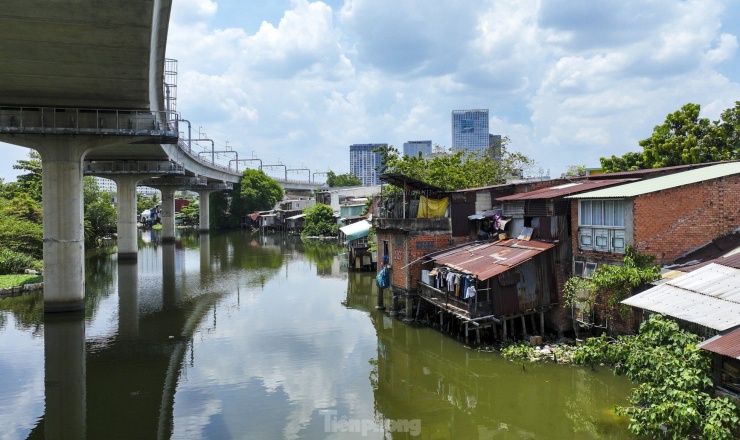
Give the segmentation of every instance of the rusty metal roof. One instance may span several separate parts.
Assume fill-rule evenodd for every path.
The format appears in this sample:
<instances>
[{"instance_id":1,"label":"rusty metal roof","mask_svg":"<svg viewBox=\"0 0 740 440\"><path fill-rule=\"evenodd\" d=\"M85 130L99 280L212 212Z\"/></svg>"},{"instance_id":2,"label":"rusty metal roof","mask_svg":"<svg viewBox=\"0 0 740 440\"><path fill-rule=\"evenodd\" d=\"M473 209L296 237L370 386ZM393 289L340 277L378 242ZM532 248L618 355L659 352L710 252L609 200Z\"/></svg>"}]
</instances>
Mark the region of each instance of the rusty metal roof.
<instances>
[{"instance_id":1,"label":"rusty metal roof","mask_svg":"<svg viewBox=\"0 0 740 440\"><path fill-rule=\"evenodd\" d=\"M617 179L593 181L594 180L586 180L573 182L533 191L506 196L495 199L501 201L544 199L549 199L568 195L603 187L640 180L635 178Z\"/></svg>"},{"instance_id":2,"label":"rusty metal roof","mask_svg":"<svg viewBox=\"0 0 740 440\"><path fill-rule=\"evenodd\" d=\"M507 240L481 244L475 243L436 255L432 258L435 263L446 266L464 273L473 275L480 280L485 280L502 273L516 266L529 260L538 254L554 247L556 244L537 241L526 241L510 239Z\"/></svg>"},{"instance_id":3,"label":"rusty metal roof","mask_svg":"<svg viewBox=\"0 0 740 440\"><path fill-rule=\"evenodd\" d=\"M626 299L622 303L630 306L665 314L678 319L694 323L720 331L724 331L735 327L740 326L740 270L730 267L712 263L687 274L671 280Z\"/></svg>"},{"instance_id":4,"label":"rusty metal roof","mask_svg":"<svg viewBox=\"0 0 740 440\"><path fill-rule=\"evenodd\" d=\"M740 327L727 333L715 336L697 345L697 347L722 355L740 360Z\"/></svg>"}]
</instances>

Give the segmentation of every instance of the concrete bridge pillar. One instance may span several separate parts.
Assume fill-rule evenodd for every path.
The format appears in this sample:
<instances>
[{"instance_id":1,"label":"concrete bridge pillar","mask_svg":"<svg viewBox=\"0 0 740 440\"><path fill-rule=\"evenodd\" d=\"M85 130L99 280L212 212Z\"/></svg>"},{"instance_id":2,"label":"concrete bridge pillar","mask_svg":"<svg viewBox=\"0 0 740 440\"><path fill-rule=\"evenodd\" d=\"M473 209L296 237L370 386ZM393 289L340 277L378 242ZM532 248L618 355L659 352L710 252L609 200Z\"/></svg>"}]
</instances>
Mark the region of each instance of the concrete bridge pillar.
<instances>
[{"instance_id":1,"label":"concrete bridge pillar","mask_svg":"<svg viewBox=\"0 0 740 440\"><path fill-rule=\"evenodd\" d=\"M136 259L138 254L137 225L137 214L136 209L137 205L136 186L141 177L133 175L118 175L109 177L116 182L118 203L116 208L117 210L117 234L118 260L132 259Z\"/></svg>"},{"instance_id":2,"label":"concrete bridge pillar","mask_svg":"<svg viewBox=\"0 0 740 440\"><path fill-rule=\"evenodd\" d=\"M163 186L158 188L161 192L162 196L161 213L162 235L162 243L175 243L175 211L174 194L177 188L170 186Z\"/></svg>"},{"instance_id":3,"label":"concrete bridge pillar","mask_svg":"<svg viewBox=\"0 0 740 440\"><path fill-rule=\"evenodd\" d=\"M210 227L210 219L209 215L210 211L210 194L215 191L211 190L200 189L196 191L199 195L199 228L201 232L205 232L209 231Z\"/></svg>"},{"instance_id":4,"label":"concrete bridge pillar","mask_svg":"<svg viewBox=\"0 0 740 440\"><path fill-rule=\"evenodd\" d=\"M42 157L43 231L44 288L44 312L76 311L84 309L84 220L82 159L90 148L90 144L75 145L68 142L50 140L47 145L36 147Z\"/></svg>"}]
</instances>

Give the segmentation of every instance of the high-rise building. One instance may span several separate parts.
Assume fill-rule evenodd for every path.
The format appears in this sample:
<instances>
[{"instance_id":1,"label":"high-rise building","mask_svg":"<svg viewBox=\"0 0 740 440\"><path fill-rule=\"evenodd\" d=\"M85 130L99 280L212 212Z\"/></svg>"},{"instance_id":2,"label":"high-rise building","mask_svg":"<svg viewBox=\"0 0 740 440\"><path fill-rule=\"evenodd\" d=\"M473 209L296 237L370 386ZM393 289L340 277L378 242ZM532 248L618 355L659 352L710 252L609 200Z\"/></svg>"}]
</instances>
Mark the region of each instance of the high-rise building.
<instances>
[{"instance_id":1,"label":"high-rise building","mask_svg":"<svg viewBox=\"0 0 740 440\"><path fill-rule=\"evenodd\" d=\"M489 141L491 156L494 160L500 161L502 153L502 135L497 135L489 134Z\"/></svg>"},{"instance_id":2,"label":"high-rise building","mask_svg":"<svg viewBox=\"0 0 740 440\"><path fill-rule=\"evenodd\" d=\"M378 147L387 146L387 144L354 144L350 146L350 174L354 175L360 179L363 186L367 186L380 185L379 173L377 169L381 166L381 153L372 151Z\"/></svg>"},{"instance_id":3,"label":"high-rise building","mask_svg":"<svg viewBox=\"0 0 740 440\"><path fill-rule=\"evenodd\" d=\"M423 141L408 141L403 144L403 154L410 156L418 156L420 152L423 157L429 155L432 151L432 140L425 140Z\"/></svg>"},{"instance_id":4,"label":"high-rise building","mask_svg":"<svg viewBox=\"0 0 740 440\"><path fill-rule=\"evenodd\" d=\"M474 110L456 110L452 111L452 143L451 148L454 153L461 150L474 151L489 151L490 146L489 131L489 113L488 109L476 109Z\"/></svg>"}]
</instances>

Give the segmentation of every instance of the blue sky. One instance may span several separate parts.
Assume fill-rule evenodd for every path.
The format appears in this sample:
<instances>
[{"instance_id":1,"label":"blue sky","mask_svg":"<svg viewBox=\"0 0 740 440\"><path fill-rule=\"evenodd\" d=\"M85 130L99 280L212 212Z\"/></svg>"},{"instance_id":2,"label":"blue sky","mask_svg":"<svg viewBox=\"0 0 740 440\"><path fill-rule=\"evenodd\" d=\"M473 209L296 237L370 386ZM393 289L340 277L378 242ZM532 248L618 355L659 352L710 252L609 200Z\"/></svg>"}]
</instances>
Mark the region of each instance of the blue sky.
<instances>
[{"instance_id":1,"label":"blue sky","mask_svg":"<svg viewBox=\"0 0 740 440\"><path fill-rule=\"evenodd\" d=\"M215 140L218 147L235 149L241 157L258 157L266 164L283 163L289 168L348 173L350 143L388 143L400 148L406 140L429 140L444 147L450 147L450 112L457 109L489 108L491 133L510 137L509 149L524 153L538 162L528 175L546 172L557 177L570 165L598 166L600 157L640 150L638 144L671 113L690 101L702 105L702 116L714 119L740 99L740 56L738 52L740 5L730 0L674 1L502 0L333 0L324 2L303 0L246 1L174 0L166 55L178 60L177 110L193 124L193 132ZM26 155L23 148L7 147L9 160L0 164L0 176L14 181L13 163ZM268 170L268 174L282 176L283 168ZM304 172L289 177L306 178ZM232 156L223 154L225 164Z\"/></svg>"}]
</instances>

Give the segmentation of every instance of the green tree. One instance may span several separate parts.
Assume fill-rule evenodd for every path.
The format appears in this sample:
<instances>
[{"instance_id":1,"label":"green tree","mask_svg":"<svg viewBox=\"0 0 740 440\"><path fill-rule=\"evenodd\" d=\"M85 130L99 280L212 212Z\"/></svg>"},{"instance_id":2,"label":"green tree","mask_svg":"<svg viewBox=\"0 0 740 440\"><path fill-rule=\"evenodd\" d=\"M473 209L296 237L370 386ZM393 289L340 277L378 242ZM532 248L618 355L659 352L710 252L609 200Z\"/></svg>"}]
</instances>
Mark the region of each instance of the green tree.
<instances>
[{"instance_id":1,"label":"green tree","mask_svg":"<svg viewBox=\"0 0 740 440\"><path fill-rule=\"evenodd\" d=\"M361 186L362 182L358 177L352 174L348 173L338 175L331 171L327 172L327 180L326 182L329 187L342 187Z\"/></svg>"},{"instance_id":2,"label":"green tree","mask_svg":"<svg viewBox=\"0 0 740 440\"><path fill-rule=\"evenodd\" d=\"M564 305L572 307L577 305L586 314L591 312L595 304L603 305L609 308L602 313L610 313L618 307L623 314L629 310L626 306L621 305L621 301L632 295L634 289L641 285L660 278L660 267L654 264L654 256L638 253L629 245L625 251L622 265L606 264L599 265L589 280L578 277L572 277L566 281L563 289ZM574 330L578 330L574 321Z\"/></svg>"},{"instance_id":3,"label":"green tree","mask_svg":"<svg viewBox=\"0 0 740 440\"><path fill-rule=\"evenodd\" d=\"M245 212L252 212L271 209L284 197L284 192L279 183L265 174L262 170L250 169L246 169L243 174L241 181L241 201Z\"/></svg>"},{"instance_id":4,"label":"green tree","mask_svg":"<svg viewBox=\"0 0 740 440\"><path fill-rule=\"evenodd\" d=\"M112 194L100 190L94 177L84 177L83 186L84 211L85 231L85 242L87 247L94 247L99 243L101 239L116 230L117 213L112 201Z\"/></svg>"},{"instance_id":5,"label":"green tree","mask_svg":"<svg viewBox=\"0 0 740 440\"><path fill-rule=\"evenodd\" d=\"M0 194L3 198L11 199L20 194L27 196L40 203L42 200L42 177L41 158L38 152L32 150L29 152L27 160L19 160L13 165L13 169L25 171L25 173L18 175L16 182L9 182L2 185L2 191Z\"/></svg>"},{"instance_id":6,"label":"green tree","mask_svg":"<svg viewBox=\"0 0 740 440\"><path fill-rule=\"evenodd\" d=\"M656 314L642 324L638 336L622 336L614 340L605 336L587 339L586 343L577 347L573 357L575 362L582 365L610 364L617 374L624 374L639 385L631 393L629 399L631 406L616 407L617 412L630 418L629 430L635 434L661 438L681 439L694 438L699 434L705 439L730 440L734 438L732 431L740 425L737 405L728 399L714 397L711 376L711 358L708 352L697 348L700 337L680 329L676 322Z\"/></svg>"},{"instance_id":7,"label":"green tree","mask_svg":"<svg viewBox=\"0 0 740 440\"><path fill-rule=\"evenodd\" d=\"M519 170L531 167L535 161L520 153L509 151L507 147L508 138L504 138L502 142L500 159L494 159L484 152L457 151L437 154L432 157L411 156L399 154L398 150L391 146L380 147L375 150L380 152L383 165L379 171L383 173L400 173L447 190L453 190L506 183L507 178L514 174L519 174Z\"/></svg>"},{"instance_id":8,"label":"green tree","mask_svg":"<svg viewBox=\"0 0 740 440\"><path fill-rule=\"evenodd\" d=\"M199 212L199 202L192 202L187 205L182 207L181 212L183 219L183 223L186 225L193 225L198 224Z\"/></svg>"},{"instance_id":9,"label":"green tree","mask_svg":"<svg viewBox=\"0 0 740 440\"><path fill-rule=\"evenodd\" d=\"M639 145L643 148L643 152L629 152L621 157L601 158L602 169L606 172L624 171L728 160L740 159L740 100L732 108L725 110L718 121L710 122L709 118L699 118L701 105L690 103L686 104L676 111L667 115L664 123L655 127L650 137L639 141Z\"/></svg>"},{"instance_id":10,"label":"green tree","mask_svg":"<svg viewBox=\"0 0 740 440\"><path fill-rule=\"evenodd\" d=\"M338 233L338 227L334 218L334 214L332 209L330 206L319 203L304 210L305 218L305 226L302 232L302 236L336 236Z\"/></svg>"}]
</instances>

